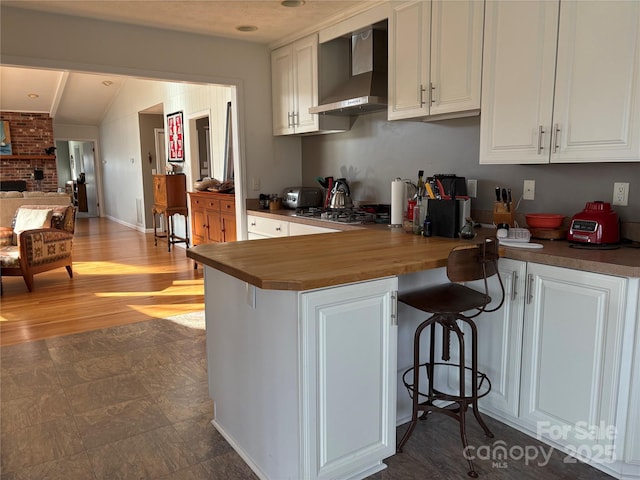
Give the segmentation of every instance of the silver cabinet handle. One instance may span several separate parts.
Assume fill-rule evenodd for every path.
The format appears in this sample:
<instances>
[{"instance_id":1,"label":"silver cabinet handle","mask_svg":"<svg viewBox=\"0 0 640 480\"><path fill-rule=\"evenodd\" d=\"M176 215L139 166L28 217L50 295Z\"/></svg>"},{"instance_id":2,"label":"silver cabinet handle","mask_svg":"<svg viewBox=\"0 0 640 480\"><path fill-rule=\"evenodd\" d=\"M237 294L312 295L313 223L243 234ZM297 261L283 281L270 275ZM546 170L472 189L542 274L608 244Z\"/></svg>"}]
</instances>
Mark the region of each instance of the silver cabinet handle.
<instances>
[{"instance_id":1,"label":"silver cabinet handle","mask_svg":"<svg viewBox=\"0 0 640 480\"><path fill-rule=\"evenodd\" d=\"M516 272L514 272L512 278L512 293L511 297L514 302L517 296L517 288L518 276Z\"/></svg>"},{"instance_id":2,"label":"silver cabinet handle","mask_svg":"<svg viewBox=\"0 0 640 480\"><path fill-rule=\"evenodd\" d=\"M545 132L542 125L541 124L538 128L538 141L537 154L541 154L543 151L543 145L542 141L543 139L543 135Z\"/></svg>"},{"instance_id":3,"label":"silver cabinet handle","mask_svg":"<svg viewBox=\"0 0 640 480\"><path fill-rule=\"evenodd\" d=\"M287 115L288 119L288 127L291 128L293 127L292 120L292 113L290 112L289 111Z\"/></svg>"},{"instance_id":4,"label":"silver cabinet handle","mask_svg":"<svg viewBox=\"0 0 640 480\"><path fill-rule=\"evenodd\" d=\"M391 295L391 325L393 326L397 326L398 324L397 303L397 291L393 291Z\"/></svg>"},{"instance_id":5,"label":"silver cabinet handle","mask_svg":"<svg viewBox=\"0 0 640 480\"><path fill-rule=\"evenodd\" d=\"M557 123L553 125L552 152L555 153L560 148L558 144L559 139L559 135L560 129Z\"/></svg>"},{"instance_id":6,"label":"silver cabinet handle","mask_svg":"<svg viewBox=\"0 0 640 480\"><path fill-rule=\"evenodd\" d=\"M276 227L275 230L279 232L280 230L281 232L281 227Z\"/></svg>"},{"instance_id":7,"label":"silver cabinet handle","mask_svg":"<svg viewBox=\"0 0 640 480\"><path fill-rule=\"evenodd\" d=\"M425 104L424 98L424 94L426 90L422 84L419 85L419 90L420 106L424 106Z\"/></svg>"},{"instance_id":8,"label":"silver cabinet handle","mask_svg":"<svg viewBox=\"0 0 640 480\"><path fill-rule=\"evenodd\" d=\"M432 82L430 82L430 104L435 104L435 91L436 87L434 86Z\"/></svg>"},{"instance_id":9,"label":"silver cabinet handle","mask_svg":"<svg viewBox=\"0 0 640 480\"><path fill-rule=\"evenodd\" d=\"M300 125L299 116L299 112L294 112L293 115L293 122L294 126L298 126Z\"/></svg>"},{"instance_id":10,"label":"silver cabinet handle","mask_svg":"<svg viewBox=\"0 0 640 480\"><path fill-rule=\"evenodd\" d=\"M527 295L527 304L530 304L533 300L533 281L534 279L532 274L528 274L527 277L528 288L526 289L528 290Z\"/></svg>"},{"instance_id":11,"label":"silver cabinet handle","mask_svg":"<svg viewBox=\"0 0 640 480\"><path fill-rule=\"evenodd\" d=\"M254 221L252 222L251 222L250 226L256 226L256 222Z\"/></svg>"}]
</instances>

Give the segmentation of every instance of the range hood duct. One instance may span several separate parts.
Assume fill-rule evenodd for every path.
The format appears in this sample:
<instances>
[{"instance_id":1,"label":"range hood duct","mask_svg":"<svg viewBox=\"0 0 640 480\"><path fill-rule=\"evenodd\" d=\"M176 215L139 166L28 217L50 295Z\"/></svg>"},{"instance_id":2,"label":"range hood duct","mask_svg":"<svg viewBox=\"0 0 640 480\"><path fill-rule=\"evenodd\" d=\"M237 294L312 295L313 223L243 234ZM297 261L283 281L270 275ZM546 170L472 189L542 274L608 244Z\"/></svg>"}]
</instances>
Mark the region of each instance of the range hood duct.
<instances>
[{"instance_id":1,"label":"range hood duct","mask_svg":"<svg viewBox=\"0 0 640 480\"><path fill-rule=\"evenodd\" d=\"M348 81L337 88L324 98L320 105L309 109L310 113L337 115L354 115L387 109L388 86L387 67L388 60L387 31L371 28L351 35L351 75Z\"/></svg>"}]
</instances>

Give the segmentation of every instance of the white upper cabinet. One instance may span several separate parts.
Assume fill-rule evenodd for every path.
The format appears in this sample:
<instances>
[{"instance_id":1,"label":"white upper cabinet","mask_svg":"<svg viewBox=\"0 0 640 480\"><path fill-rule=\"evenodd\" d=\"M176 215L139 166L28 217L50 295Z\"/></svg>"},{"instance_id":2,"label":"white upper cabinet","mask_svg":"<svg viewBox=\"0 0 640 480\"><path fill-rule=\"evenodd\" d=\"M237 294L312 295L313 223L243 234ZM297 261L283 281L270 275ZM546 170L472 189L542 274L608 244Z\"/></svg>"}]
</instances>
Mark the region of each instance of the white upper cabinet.
<instances>
[{"instance_id":1,"label":"white upper cabinet","mask_svg":"<svg viewBox=\"0 0 640 480\"><path fill-rule=\"evenodd\" d=\"M348 119L328 116L321 116L309 113L309 108L318 104L318 35L315 34L272 51L271 55L272 85L273 135L279 135L298 134L316 132L323 130L333 130L340 131L348 129Z\"/></svg>"},{"instance_id":2,"label":"white upper cabinet","mask_svg":"<svg viewBox=\"0 0 640 480\"><path fill-rule=\"evenodd\" d=\"M593 2L561 1L554 108L552 132L551 162L640 161L640 1Z\"/></svg>"},{"instance_id":3,"label":"white upper cabinet","mask_svg":"<svg viewBox=\"0 0 640 480\"><path fill-rule=\"evenodd\" d=\"M480 143L480 164L519 164L575 162L640 161L640 2L615 2L537 1L509 2L486 0L482 82L483 86Z\"/></svg>"},{"instance_id":4,"label":"white upper cabinet","mask_svg":"<svg viewBox=\"0 0 640 480\"><path fill-rule=\"evenodd\" d=\"M550 127L553 104L553 96L558 12L558 3L553 1L506 2L486 1L484 47L482 75L483 90L482 95L480 134L480 163L548 163L548 145L543 144L542 137Z\"/></svg>"},{"instance_id":5,"label":"white upper cabinet","mask_svg":"<svg viewBox=\"0 0 640 480\"><path fill-rule=\"evenodd\" d=\"M388 120L418 118L433 119L452 118L478 114L480 106L480 91L484 3L476 1L451 1L435 0L410 2L394 6L389 24L389 95Z\"/></svg>"}]
</instances>

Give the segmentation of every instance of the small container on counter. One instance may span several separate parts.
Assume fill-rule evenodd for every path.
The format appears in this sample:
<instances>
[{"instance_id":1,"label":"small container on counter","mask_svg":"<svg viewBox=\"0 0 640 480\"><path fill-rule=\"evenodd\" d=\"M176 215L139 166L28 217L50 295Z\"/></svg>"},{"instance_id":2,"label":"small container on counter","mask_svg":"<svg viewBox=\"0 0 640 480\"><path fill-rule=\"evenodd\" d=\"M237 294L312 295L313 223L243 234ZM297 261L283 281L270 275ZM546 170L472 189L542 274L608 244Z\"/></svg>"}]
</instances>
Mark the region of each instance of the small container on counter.
<instances>
[{"instance_id":1,"label":"small container on counter","mask_svg":"<svg viewBox=\"0 0 640 480\"><path fill-rule=\"evenodd\" d=\"M423 224L423 228L422 235L425 237L431 237L432 235L432 223L431 218L427 215L424 220Z\"/></svg>"},{"instance_id":2,"label":"small container on counter","mask_svg":"<svg viewBox=\"0 0 640 480\"><path fill-rule=\"evenodd\" d=\"M269 201L269 210L273 211L282 209L282 198L278 197L272 197Z\"/></svg>"}]
</instances>

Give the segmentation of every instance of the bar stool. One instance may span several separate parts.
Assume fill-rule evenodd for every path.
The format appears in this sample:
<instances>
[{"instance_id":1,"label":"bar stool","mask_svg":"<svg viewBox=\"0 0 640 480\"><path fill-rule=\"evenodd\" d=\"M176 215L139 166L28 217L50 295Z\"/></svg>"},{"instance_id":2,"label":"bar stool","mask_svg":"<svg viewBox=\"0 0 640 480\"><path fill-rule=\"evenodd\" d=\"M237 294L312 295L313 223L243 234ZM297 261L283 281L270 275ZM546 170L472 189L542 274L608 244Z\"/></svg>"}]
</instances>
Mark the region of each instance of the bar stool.
<instances>
[{"instance_id":1,"label":"bar stool","mask_svg":"<svg viewBox=\"0 0 640 480\"><path fill-rule=\"evenodd\" d=\"M472 319L484 312L494 312L502 306L504 299L504 287L498 271L499 245L496 237L488 237L483 241L474 245L458 247L450 252L447 262L447 277L452 282L406 293L399 296L399 301L432 315L417 327L414 336L414 351L413 366L403 373L403 382L412 398L412 418L408 428L397 447L399 454L412 434L419 418L425 418L429 412L442 413L454 418L459 422L460 432L464 455L469 465L469 476L476 478L477 474L472 461L466 454L468 447L465 423L465 412L471 407L474 415L487 437L494 438L478 411L478 400L490 392L491 384L486 374L477 370L477 332L475 323ZM437 389L434 377L437 366L439 371L449 368L456 368L459 380L456 392L445 392ZM491 301L487 279L496 275L499 282L502 296L497 307L487 308ZM420 339L422 332L430 326L429 360L425 363L420 362ZM465 355L465 335L460 327L459 321L470 328L471 365L467 367ZM442 362L435 362L435 344L436 324L442 327ZM453 332L458 340L459 363L450 362L450 340ZM485 290L481 292L457 283L483 280ZM426 374L426 391L420 391L420 371ZM470 392L466 380L470 380Z\"/></svg>"}]
</instances>

